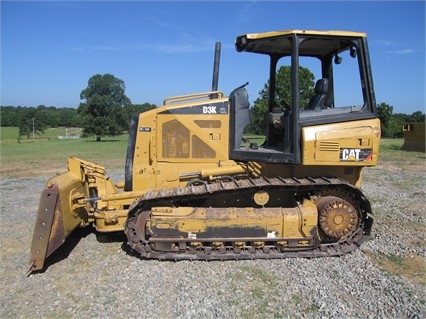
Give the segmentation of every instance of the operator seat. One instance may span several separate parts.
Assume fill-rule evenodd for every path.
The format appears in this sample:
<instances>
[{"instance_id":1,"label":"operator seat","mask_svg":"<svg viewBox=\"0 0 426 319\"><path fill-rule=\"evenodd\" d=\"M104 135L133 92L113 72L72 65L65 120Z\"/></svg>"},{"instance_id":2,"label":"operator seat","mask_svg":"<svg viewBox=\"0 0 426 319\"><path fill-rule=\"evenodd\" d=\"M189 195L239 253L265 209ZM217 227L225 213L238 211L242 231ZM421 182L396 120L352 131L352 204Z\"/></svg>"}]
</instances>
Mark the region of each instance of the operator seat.
<instances>
[{"instance_id":1,"label":"operator seat","mask_svg":"<svg viewBox=\"0 0 426 319\"><path fill-rule=\"evenodd\" d=\"M326 78L322 78L317 81L315 87L314 92L315 90L315 95L311 98L308 104L305 109L308 110L316 110L321 109L326 107L325 103L328 90L328 79Z\"/></svg>"},{"instance_id":2,"label":"operator seat","mask_svg":"<svg viewBox=\"0 0 426 319\"><path fill-rule=\"evenodd\" d=\"M244 86L248 84L247 82L246 84L232 91L230 95L230 99L233 110L232 112L235 112L235 134L234 138L235 148L238 148L241 143L245 127L250 123L249 105L250 106L249 100L248 93Z\"/></svg>"}]
</instances>

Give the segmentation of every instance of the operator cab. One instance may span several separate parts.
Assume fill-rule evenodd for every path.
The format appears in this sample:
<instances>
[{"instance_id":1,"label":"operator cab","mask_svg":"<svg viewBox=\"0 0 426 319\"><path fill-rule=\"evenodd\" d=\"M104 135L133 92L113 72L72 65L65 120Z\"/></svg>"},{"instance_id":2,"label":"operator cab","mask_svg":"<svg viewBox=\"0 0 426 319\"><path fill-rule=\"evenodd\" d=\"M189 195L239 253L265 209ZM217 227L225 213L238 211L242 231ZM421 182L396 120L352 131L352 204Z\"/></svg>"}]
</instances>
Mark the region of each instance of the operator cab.
<instances>
[{"instance_id":1,"label":"operator cab","mask_svg":"<svg viewBox=\"0 0 426 319\"><path fill-rule=\"evenodd\" d=\"M264 132L266 139L263 145L241 147L242 135L250 121L250 112L248 94L244 86L238 88L230 94L231 111L230 126L230 158L234 160L253 161L273 163L301 164L301 131L303 127L376 118L376 104L367 45L366 34L362 33L341 31L312 31L290 30L242 35L237 37L235 45L238 52L249 52L267 55L270 61L268 82L262 96L267 104ZM313 73L316 79L299 75L307 69ZM277 84L277 72L289 71L282 74L285 80Z\"/></svg>"}]
</instances>

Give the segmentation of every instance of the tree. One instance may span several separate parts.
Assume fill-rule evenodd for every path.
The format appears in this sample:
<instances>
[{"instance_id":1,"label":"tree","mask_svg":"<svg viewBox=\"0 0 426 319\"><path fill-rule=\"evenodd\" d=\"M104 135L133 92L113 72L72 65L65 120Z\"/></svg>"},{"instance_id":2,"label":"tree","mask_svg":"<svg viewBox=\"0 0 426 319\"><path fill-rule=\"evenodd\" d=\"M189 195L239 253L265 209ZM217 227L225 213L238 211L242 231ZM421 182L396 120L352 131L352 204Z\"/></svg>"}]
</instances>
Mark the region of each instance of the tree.
<instances>
[{"instance_id":1,"label":"tree","mask_svg":"<svg viewBox=\"0 0 426 319\"><path fill-rule=\"evenodd\" d=\"M103 136L116 136L120 134L128 128L128 120L123 108L131 103L130 99L125 94L125 85L123 81L110 74L96 74L89 79L87 88L83 90L80 95L81 99L87 102L79 104L78 111L82 118L83 135L88 136L96 135L96 140L100 141Z\"/></svg>"},{"instance_id":2,"label":"tree","mask_svg":"<svg viewBox=\"0 0 426 319\"><path fill-rule=\"evenodd\" d=\"M398 137L398 134L401 133L401 124L399 119L393 115L393 106L383 102L377 105L377 110L381 123L381 127L382 137L391 138Z\"/></svg>"},{"instance_id":3,"label":"tree","mask_svg":"<svg viewBox=\"0 0 426 319\"><path fill-rule=\"evenodd\" d=\"M417 112L413 112L412 115L409 116L407 121L410 122L414 122L418 123L425 122L425 113L424 113L420 111L415 111Z\"/></svg>"},{"instance_id":4,"label":"tree","mask_svg":"<svg viewBox=\"0 0 426 319\"><path fill-rule=\"evenodd\" d=\"M249 133L260 135L264 135L265 134L266 124L266 115L268 111L268 100L266 99L259 98L254 102L254 106L250 109L250 117L251 121L246 130Z\"/></svg>"},{"instance_id":5,"label":"tree","mask_svg":"<svg viewBox=\"0 0 426 319\"><path fill-rule=\"evenodd\" d=\"M393 110L393 106L383 102L377 105L377 111L382 124L386 124L392 117Z\"/></svg>"},{"instance_id":6,"label":"tree","mask_svg":"<svg viewBox=\"0 0 426 319\"><path fill-rule=\"evenodd\" d=\"M44 105L38 105L36 109L40 116L43 120L46 126L51 127L57 127L59 122L58 111L57 113L56 107L47 107Z\"/></svg>"},{"instance_id":7,"label":"tree","mask_svg":"<svg viewBox=\"0 0 426 319\"><path fill-rule=\"evenodd\" d=\"M124 107L124 110L126 114L128 121L130 124L130 120L133 115L136 115L155 108L157 107L153 104L147 103L143 103L145 104L130 104Z\"/></svg>"},{"instance_id":8,"label":"tree","mask_svg":"<svg viewBox=\"0 0 426 319\"><path fill-rule=\"evenodd\" d=\"M45 121L40 110L33 108L24 108L21 112L18 125L19 131L19 136L27 136L28 139L33 134L41 135L39 134L43 133L47 126L46 127Z\"/></svg>"},{"instance_id":9,"label":"tree","mask_svg":"<svg viewBox=\"0 0 426 319\"><path fill-rule=\"evenodd\" d=\"M77 110L70 108L60 108L62 109L58 109L59 116L59 126L70 127L81 127L82 125L81 121L80 116L77 112Z\"/></svg>"},{"instance_id":10,"label":"tree","mask_svg":"<svg viewBox=\"0 0 426 319\"><path fill-rule=\"evenodd\" d=\"M3 127L9 127L18 126L19 120L19 116L21 107L17 108L12 106L1 106L0 109L0 126Z\"/></svg>"},{"instance_id":11,"label":"tree","mask_svg":"<svg viewBox=\"0 0 426 319\"><path fill-rule=\"evenodd\" d=\"M259 98L254 102L254 106L250 109L251 117L251 123L247 130L251 133L256 134L265 134L266 122L266 117L268 110L269 88L269 80L264 86L264 87L259 93ZM292 103L291 78L291 66L281 66L276 73L276 84L275 105L281 109L289 107ZM308 104L309 100L314 94L315 77L313 73L307 68L300 66L299 69L299 84L300 94L299 99L300 107L303 108Z\"/></svg>"}]
</instances>

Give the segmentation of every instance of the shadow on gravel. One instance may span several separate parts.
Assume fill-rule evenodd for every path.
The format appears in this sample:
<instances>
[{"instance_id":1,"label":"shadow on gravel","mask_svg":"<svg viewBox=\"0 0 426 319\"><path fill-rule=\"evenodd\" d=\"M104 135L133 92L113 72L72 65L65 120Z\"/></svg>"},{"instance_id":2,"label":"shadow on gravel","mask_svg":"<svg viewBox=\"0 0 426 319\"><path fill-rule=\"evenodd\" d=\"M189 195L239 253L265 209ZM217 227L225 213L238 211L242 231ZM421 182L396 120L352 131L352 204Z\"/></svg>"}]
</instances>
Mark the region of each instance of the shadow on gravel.
<instances>
[{"instance_id":1,"label":"shadow on gravel","mask_svg":"<svg viewBox=\"0 0 426 319\"><path fill-rule=\"evenodd\" d=\"M90 228L78 228L70 234L63 244L46 259L42 270L33 273L44 273L50 266L63 260L67 258L71 252L77 245L81 239L86 237L90 234L94 232L94 230Z\"/></svg>"},{"instance_id":2,"label":"shadow on gravel","mask_svg":"<svg viewBox=\"0 0 426 319\"><path fill-rule=\"evenodd\" d=\"M101 233L95 231L92 231L95 233L97 241L101 243L105 243L122 242L127 245L127 238L124 232Z\"/></svg>"},{"instance_id":3,"label":"shadow on gravel","mask_svg":"<svg viewBox=\"0 0 426 319\"><path fill-rule=\"evenodd\" d=\"M100 244L98 249L102 249L102 243L121 242L123 250L127 252L131 249L127 244L127 239L124 232L108 233L100 233L96 232L94 228L89 227L85 228L78 228L72 232L62 245L47 258L44 263L43 269L32 273L36 274L43 273L51 266L68 258L73 249L77 246L81 239L86 237L91 234L95 234L97 240ZM126 249L123 247L127 247Z\"/></svg>"},{"instance_id":4,"label":"shadow on gravel","mask_svg":"<svg viewBox=\"0 0 426 319\"><path fill-rule=\"evenodd\" d=\"M147 259L143 259L140 254L133 250L127 242L127 237L126 239L122 244L121 249L128 255L133 257L138 258L142 260L146 260Z\"/></svg>"}]
</instances>

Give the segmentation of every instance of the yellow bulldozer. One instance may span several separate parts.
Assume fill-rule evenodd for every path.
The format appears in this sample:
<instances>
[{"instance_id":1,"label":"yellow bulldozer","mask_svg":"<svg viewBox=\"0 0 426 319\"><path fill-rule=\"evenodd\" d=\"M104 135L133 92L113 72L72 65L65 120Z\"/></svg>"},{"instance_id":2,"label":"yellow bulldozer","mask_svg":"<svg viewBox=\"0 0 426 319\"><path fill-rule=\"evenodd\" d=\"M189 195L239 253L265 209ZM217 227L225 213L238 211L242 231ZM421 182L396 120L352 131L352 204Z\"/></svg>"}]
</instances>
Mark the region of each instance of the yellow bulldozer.
<instances>
[{"instance_id":1,"label":"yellow bulldozer","mask_svg":"<svg viewBox=\"0 0 426 319\"><path fill-rule=\"evenodd\" d=\"M357 249L370 234L373 218L370 203L361 190L362 167L377 165L380 137L380 124L377 113L366 34L358 32L336 31L287 30L239 35L234 43L237 51L260 54L269 59L268 101L264 143L242 143L245 128L250 124L250 106L246 84L235 89L227 96L217 89L221 43L216 45L213 71L212 90L208 92L166 98L162 106L132 117L125 166L124 182L115 183L106 176L104 167L74 157L68 158L68 171L49 180L41 196L33 237L29 273L43 269L46 258L59 248L76 228L94 225L97 232L125 232L129 247L144 259L175 260L213 260L339 256ZM276 71L285 65L290 67L290 89L291 103L283 103L277 98ZM302 101L299 71L302 66L312 71L316 80L315 93L306 104Z\"/></svg>"},{"instance_id":2,"label":"yellow bulldozer","mask_svg":"<svg viewBox=\"0 0 426 319\"><path fill-rule=\"evenodd\" d=\"M425 141L426 137L425 132L425 123L414 123L410 122L408 123L403 123L402 130L404 138L404 143L401 148L402 150L409 151L426 152L426 146Z\"/></svg>"}]
</instances>

